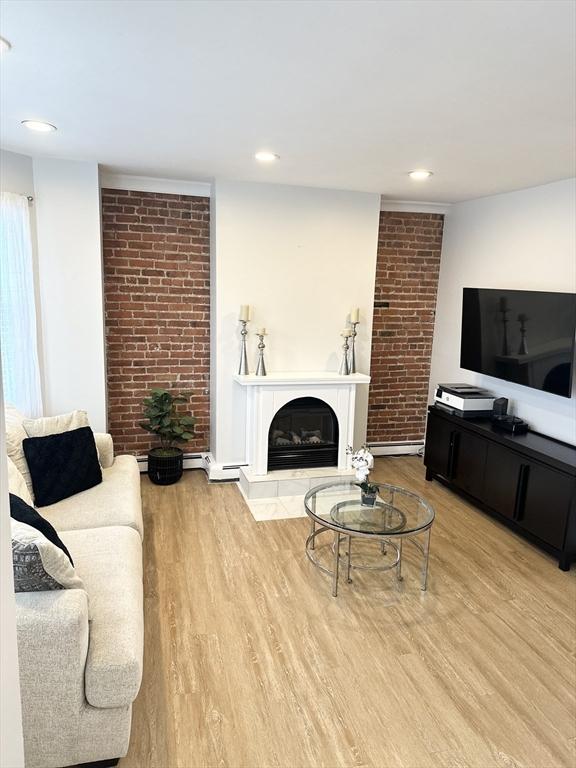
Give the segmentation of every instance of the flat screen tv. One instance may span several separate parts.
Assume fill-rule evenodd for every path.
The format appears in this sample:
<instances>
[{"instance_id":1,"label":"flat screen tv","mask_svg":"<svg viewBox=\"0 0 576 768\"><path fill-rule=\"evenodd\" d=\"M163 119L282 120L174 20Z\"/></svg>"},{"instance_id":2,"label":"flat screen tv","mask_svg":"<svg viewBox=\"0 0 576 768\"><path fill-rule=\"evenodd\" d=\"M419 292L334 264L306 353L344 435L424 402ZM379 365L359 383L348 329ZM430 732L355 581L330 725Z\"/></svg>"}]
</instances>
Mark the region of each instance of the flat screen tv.
<instances>
[{"instance_id":1,"label":"flat screen tv","mask_svg":"<svg viewBox=\"0 0 576 768\"><path fill-rule=\"evenodd\" d=\"M476 372L565 397L571 397L576 328L576 294L567 293L471 288L463 288L461 351L461 367Z\"/></svg>"}]
</instances>

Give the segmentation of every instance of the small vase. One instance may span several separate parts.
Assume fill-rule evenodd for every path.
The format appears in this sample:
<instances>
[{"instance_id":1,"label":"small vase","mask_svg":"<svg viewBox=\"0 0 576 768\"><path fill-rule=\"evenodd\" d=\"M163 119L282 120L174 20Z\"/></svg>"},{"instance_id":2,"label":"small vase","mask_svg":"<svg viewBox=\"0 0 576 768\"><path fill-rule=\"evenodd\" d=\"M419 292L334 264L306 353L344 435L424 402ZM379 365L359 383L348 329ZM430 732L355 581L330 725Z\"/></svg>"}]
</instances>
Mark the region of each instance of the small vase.
<instances>
[{"instance_id":1,"label":"small vase","mask_svg":"<svg viewBox=\"0 0 576 768\"><path fill-rule=\"evenodd\" d=\"M367 492L361 491L361 502L362 506L374 507L376 500L377 496L377 492Z\"/></svg>"}]
</instances>

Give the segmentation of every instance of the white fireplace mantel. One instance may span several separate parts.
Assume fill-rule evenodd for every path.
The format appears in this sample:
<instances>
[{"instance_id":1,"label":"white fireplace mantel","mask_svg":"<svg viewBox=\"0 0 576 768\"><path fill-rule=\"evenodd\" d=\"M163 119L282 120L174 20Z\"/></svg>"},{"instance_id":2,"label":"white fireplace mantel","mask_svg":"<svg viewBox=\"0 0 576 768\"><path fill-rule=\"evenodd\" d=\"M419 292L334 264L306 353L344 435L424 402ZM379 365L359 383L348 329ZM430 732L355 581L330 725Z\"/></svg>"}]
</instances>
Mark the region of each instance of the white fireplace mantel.
<instances>
[{"instance_id":1,"label":"white fireplace mantel","mask_svg":"<svg viewBox=\"0 0 576 768\"><path fill-rule=\"evenodd\" d=\"M274 387L280 385L292 385L296 384L319 385L335 385L345 384L349 385L366 384L370 383L370 376L360 373L345 375L330 371L326 372L299 372L273 373L266 376L246 375L234 374L234 380L243 386L265 386Z\"/></svg>"},{"instance_id":2,"label":"white fireplace mantel","mask_svg":"<svg viewBox=\"0 0 576 768\"><path fill-rule=\"evenodd\" d=\"M279 372L263 376L234 374L234 380L241 386L246 388L247 401L246 416L246 459L252 473L258 475L267 474L268 456L268 433L273 418L280 409L294 399L305 397L315 397L325 402L332 408L338 420L339 432L338 455L338 469L347 469L347 447L353 444L356 391L356 386L368 384L371 376L359 373L344 375L333 372Z\"/></svg>"}]
</instances>

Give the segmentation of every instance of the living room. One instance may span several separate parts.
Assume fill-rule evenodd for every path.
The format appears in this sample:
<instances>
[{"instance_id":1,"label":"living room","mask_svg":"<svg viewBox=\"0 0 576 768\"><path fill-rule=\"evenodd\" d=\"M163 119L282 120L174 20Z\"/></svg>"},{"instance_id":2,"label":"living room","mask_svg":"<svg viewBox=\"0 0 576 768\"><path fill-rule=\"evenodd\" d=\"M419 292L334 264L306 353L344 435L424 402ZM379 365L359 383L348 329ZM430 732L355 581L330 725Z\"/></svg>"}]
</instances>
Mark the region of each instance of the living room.
<instances>
[{"instance_id":1,"label":"living room","mask_svg":"<svg viewBox=\"0 0 576 768\"><path fill-rule=\"evenodd\" d=\"M572 768L576 741L576 376L576 4L570 0L277 0L0 0L0 204L1 486L1 768L87 766L133 768L345 768Z\"/></svg>"}]
</instances>

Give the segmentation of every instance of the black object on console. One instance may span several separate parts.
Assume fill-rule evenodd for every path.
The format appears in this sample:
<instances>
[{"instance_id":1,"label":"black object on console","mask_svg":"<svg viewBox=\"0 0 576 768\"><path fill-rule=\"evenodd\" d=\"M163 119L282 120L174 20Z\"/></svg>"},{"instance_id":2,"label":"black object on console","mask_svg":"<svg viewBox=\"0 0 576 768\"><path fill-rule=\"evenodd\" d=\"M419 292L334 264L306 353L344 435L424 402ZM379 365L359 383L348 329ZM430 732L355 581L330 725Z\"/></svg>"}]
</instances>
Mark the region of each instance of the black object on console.
<instances>
[{"instance_id":1,"label":"black object on console","mask_svg":"<svg viewBox=\"0 0 576 768\"><path fill-rule=\"evenodd\" d=\"M498 417L507 415L508 405L508 398L501 397L494 400L493 409L493 416Z\"/></svg>"},{"instance_id":2,"label":"black object on console","mask_svg":"<svg viewBox=\"0 0 576 768\"><path fill-rule=\"evenodd\" d=\"M526 434L529 428L527 422L526 422L519 418L511 415L503 415L501 416L493 416L492 421L494 428L516 435Z\"/></svg>"}]
</instances>

